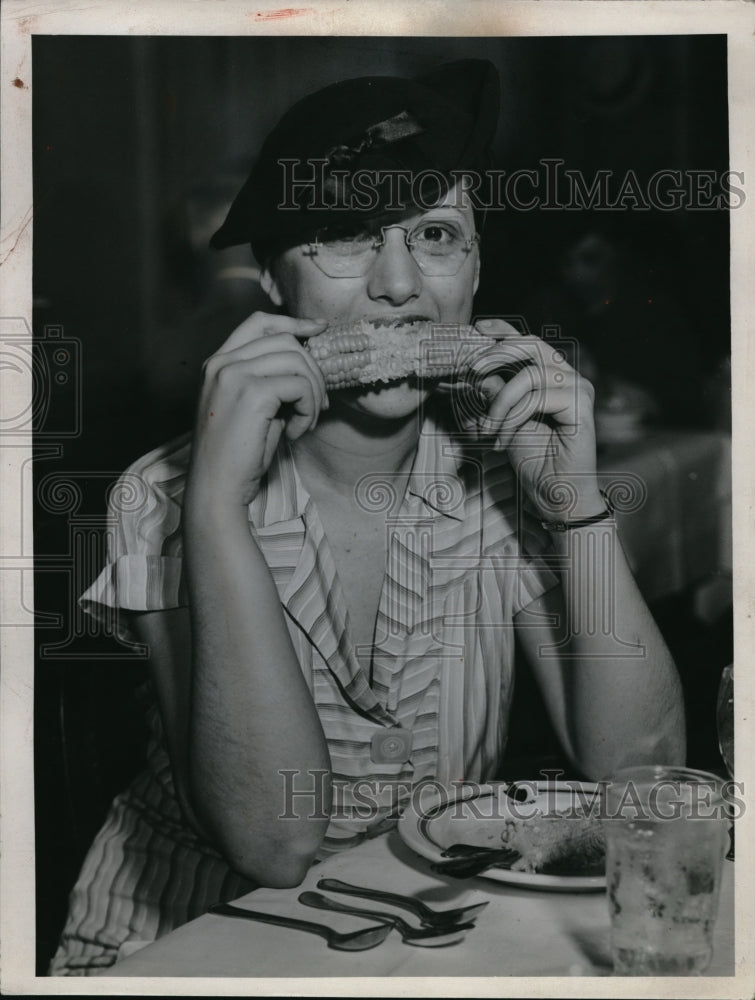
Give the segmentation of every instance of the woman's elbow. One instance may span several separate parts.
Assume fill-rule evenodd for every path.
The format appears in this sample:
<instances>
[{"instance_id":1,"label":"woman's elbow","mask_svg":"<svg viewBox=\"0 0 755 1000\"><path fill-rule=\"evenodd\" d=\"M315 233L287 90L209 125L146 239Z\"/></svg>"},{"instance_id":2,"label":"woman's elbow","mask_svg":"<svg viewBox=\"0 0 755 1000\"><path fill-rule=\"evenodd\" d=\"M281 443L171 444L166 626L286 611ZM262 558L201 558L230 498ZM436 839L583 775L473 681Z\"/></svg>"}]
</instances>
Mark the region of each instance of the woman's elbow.
<instances>
[{"instance_id":1,"label":"woman's elbow","mask_svg":"<svg viewBox=\"0 0 755 1000\"><path fill-rule=\"evenodd\" d=\"M281 858L277 858L274 865L265 866L264 870L256 873L256 880L261 886L280 889L295 888L303 882L314 861L314 855L300 856L291 855Z\"/></svg>"},{"instance_id":2,"label":"woman's elbow","mask_svg":"<svg viewBox=\"0 0 755 1000\"><path fill-rule=\"evenodd\" d=\"M653 725L649 723L646 729L629 742L615 770L621 768L650 765L683 766L686 760L686 729L683 702L669 703L665 710Z\"/></svg>"},{"instance_id":3,"label":"woman's elbow","mask_svg":"<svg viewBox=\"0 0 755 1000\"><path fill-rule=\"evenodd\" d=\"M205 789L197 789L193 798L193 812L208 841L236 872L262 886L276 888L292 888L302 882L315 859L323 841L329 823L330 801L329 795L320 810L315 816L304 815L300 816L276 815L268 810L257 808L250 810L245 803L207 794ZM201 798L196 792L206 792Z\"/></svg>"},{"instance_id":4,"label":"woman's elbow","mask_svg":"<svg viewBox=\"0 0 755 1000\"><path fill-rule=\"evenodd\" d=\"M223 853L229 865L238 873L264 887L273 888L294 888L302 883L315 860L320 841L315 845L308 838L304 843L266 844L252 849L227 846Z\"/></svg>"},{"instance_id":5,"label":"woman's elbow","mask_svg":"<svg viewBox=\"0 0 755 1000\"><path fill-rule=\"evenodd\" d=\"M628 768L650 765L682 766L685 762L686 748L684 725L664 726L660 731L639 734L631 738L614 741L607 740L574 756L573 762L581 773L589 780L598 781L610 778L619 771Z\"/></svg>"},{"instance_id":6,"label":"woman's elbow","mask_svg":"<svg viewBox=\"0 0 755 1000\"><path fill-rule=\"evenodd\" d=\"M272 888L291 888L301 884L320 850L329 822L327 814L314 818L303 818L298 821L287 819L247 815L245 820L227 823L214 823L214 844L232 869L260 885Z\"/></svg>"}]
</instances>

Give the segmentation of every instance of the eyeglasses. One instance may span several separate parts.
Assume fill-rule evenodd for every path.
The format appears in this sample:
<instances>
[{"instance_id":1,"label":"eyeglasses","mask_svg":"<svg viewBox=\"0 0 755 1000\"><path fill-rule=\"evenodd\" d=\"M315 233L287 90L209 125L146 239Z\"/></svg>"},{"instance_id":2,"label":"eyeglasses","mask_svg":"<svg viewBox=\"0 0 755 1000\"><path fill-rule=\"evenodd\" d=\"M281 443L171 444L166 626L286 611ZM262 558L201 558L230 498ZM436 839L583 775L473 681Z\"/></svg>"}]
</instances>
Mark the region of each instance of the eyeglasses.
<instances>
[{"instance_id":1,"label":"eyeglasses","mask_svg":"<svg viewBox=\"0 0 755 1000\"><path fill-rule=\"evenodd\" d=\"M377 232L366 227L342 231L332 228L318 230L313 241L304 246L303 251L325 275L336 278L363 276L369 271L379 251L385 244L386 230L397 229L403 230L405 244L422 273L427 276L453 276L460 270L472 248L480 240L477 233L467 235L455 220L441 218L423 219L412 227L396 225L381 226Z\"/></svg>"}]
</instances>

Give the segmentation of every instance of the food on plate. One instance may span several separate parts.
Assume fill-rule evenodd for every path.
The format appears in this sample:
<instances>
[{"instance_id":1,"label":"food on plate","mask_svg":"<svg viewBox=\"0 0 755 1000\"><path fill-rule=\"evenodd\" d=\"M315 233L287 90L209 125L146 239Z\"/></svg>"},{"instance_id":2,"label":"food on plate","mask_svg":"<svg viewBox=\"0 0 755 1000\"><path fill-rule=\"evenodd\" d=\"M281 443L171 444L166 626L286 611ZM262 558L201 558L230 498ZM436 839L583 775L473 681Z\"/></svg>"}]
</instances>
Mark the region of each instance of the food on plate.
<instances>
[{"instance_id":1,"label":"food on plate","mask_svg":"<svg viewBox=\"0 0 755 1000\"><path fill-rule=\"evenodd\" d=\"M537 873L579 875L599 875L605 873L605 838L600 820L581 809L575 808L566 813L545 813L539 812L525 818L506 818L501 836L503 846L517 851L521 857L510 865L511 870Z\"/></svg>"},{"instance_id":2,"label":"food on plate","mask_svg":"<svg viewBox=\"0 0 755 1000\"><path fill-rule=\"evenodd\" d=\"M309 338L306 345L324 375L328 390L350 388L417 376L436 378L459 377L483 353L497 342L492 338L482 336L473 327L456 325L445 327L428 321L408 322L404 320L384 318L331 326L322 333Z\"/></svg>"}]
</instances>

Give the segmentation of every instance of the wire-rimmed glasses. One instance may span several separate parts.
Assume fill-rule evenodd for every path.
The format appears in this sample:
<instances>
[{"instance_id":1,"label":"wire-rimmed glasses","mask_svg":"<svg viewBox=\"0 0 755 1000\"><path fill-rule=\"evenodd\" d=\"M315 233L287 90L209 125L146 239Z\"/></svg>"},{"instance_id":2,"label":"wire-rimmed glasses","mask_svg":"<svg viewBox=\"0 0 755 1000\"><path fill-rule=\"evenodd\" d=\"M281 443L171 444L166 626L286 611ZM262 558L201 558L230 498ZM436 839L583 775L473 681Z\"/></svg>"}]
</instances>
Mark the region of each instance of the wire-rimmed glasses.
<instances>
[{"instance_id":1,"label":"wire-rimmed glasses","mask_svg":"<svg viewBox=\"0 0 755 1000\"><path fill-rule=\"evenodd\" d=\"M324 274L331 277L361 277L368 272L381 248L385 245L387 230L398 229L403 231L405 244L421 272L428 277L452 276L458 273L470 253L479 240L478 233L466 233L459 221L450 218L436 217L422 220L410 226L394 224L345 228L329 227L318 230L313 240L303 246L303 251Z\"/></svg>"}]
</instances>

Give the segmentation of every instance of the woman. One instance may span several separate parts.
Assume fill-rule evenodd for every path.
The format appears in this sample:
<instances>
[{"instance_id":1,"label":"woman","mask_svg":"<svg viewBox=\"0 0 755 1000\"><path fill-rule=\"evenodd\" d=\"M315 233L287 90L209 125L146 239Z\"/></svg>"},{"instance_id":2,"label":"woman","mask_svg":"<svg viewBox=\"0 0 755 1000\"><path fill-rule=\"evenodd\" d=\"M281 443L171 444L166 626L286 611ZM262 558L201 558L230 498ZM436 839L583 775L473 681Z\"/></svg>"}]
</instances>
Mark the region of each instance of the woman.
<instances>
[{"instance_id":1,"label":"woman","mask_svg":"<svg viewBox=\"0 0 755 1000\"><path fill-rule=\"evenodd\" d=\"M485 167L497 115L498 81L490 63L472 60L445 66L419 80L369 78L336 84L298 103L273 130L214 243L220 247L250 241L275 312L254 313L205 364L194 434L145 456L125 475L142 499L116 514L120 533L109 564L83 599L90 609L119 608L123 627L149 645L167 757L156 739L149 769L115 804L83 867L52 973L84 974L113 963L124 942L149 940L253 885L297 886L313 862L390 827L414 782L487 779L494 776L504 748L513 680L514 634L521 640L564 748L580 772L597 778L631 762L683 759L684 733L679 683L667 650L629 574L596 473L591 389L556 352L495 318L478 322L477 331L492 338L457 384L415 376L330 392L306 341L334 325L361 321L408 330L421 321L448 331L470 324L480 265L478 222L469 186ZM582 556L595 544L607 556L609 569ZM403 177L415 204L398 190Z\"/></svg>"}]
</instances>

